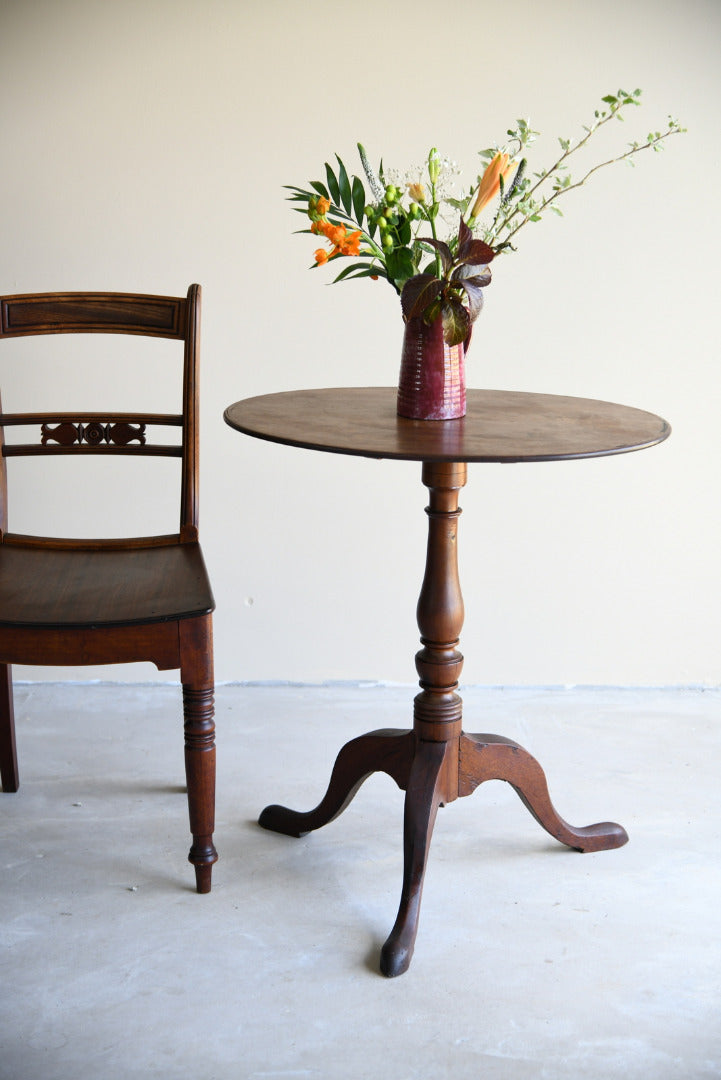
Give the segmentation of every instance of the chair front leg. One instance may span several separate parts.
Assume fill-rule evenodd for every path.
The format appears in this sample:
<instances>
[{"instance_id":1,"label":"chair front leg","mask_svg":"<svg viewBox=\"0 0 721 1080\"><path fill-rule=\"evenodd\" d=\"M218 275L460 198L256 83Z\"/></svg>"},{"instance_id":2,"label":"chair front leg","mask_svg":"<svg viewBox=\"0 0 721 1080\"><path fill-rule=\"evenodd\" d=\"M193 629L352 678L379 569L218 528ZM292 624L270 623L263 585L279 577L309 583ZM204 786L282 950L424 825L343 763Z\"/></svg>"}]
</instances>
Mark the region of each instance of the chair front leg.
<instances>
[{"instance_id":1,"label":"chair front leg","mask_svg":"<svg viewBox=\"0 0 721 1080\"><path fill-rule=\"evenodd\" d=\"M3 791L8 793L17 791L19 786L19 776L16 745L13 698L12 669L10 665L0 663L0 779Z\"/></svg>"},{"instance_id":2,"label":"chair front leg","mask_svg":"<svg viewBox=\"0 0 721 1080\"><path fill-rule=\"evenodd\" d=\"M195 866L197 892L204 893L210 892L212 868L218 857L213 841L215 809L215 783L216 769L212 632L211 615L180 622L181 664L181 677L183 692L185 759L190 825L193 840L188 859Z\"/></svg>"}]
</instances>

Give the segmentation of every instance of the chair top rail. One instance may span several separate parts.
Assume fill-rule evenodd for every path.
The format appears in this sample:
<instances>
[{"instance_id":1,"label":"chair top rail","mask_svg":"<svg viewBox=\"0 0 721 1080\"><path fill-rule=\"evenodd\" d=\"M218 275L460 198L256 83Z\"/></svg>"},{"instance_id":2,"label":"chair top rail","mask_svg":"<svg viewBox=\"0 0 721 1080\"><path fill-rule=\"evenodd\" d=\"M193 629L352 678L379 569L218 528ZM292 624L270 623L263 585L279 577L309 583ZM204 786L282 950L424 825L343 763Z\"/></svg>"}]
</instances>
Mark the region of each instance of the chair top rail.
<instances>
[{"instance_id":1,"label":"chair top rail","mask_svg":"<svg viewBox=\"0 0 721 1080\"><path fill-rule=\"evenodd\" d=\"M74 333L107 333L130 334L181 339L185 338L187 303L186 298L156 296L137 294L89 292L68 292L64 293L26 294L0 297L0 338L41 334Z\"/></svg>"},{"instance_id":2,"label":"chair top rail","mask_svg":"<svg viewBox=\"0 0 721 1080\"><path fill-rule=\"evenodd\" d=\"M91 422L148 424L159 426L183 426L183 414L156 414L112 412L108 411L96 412L77 410L73 412L0 413L0 426L27 426L38 423Z\"/></svg>"}]
</instances>

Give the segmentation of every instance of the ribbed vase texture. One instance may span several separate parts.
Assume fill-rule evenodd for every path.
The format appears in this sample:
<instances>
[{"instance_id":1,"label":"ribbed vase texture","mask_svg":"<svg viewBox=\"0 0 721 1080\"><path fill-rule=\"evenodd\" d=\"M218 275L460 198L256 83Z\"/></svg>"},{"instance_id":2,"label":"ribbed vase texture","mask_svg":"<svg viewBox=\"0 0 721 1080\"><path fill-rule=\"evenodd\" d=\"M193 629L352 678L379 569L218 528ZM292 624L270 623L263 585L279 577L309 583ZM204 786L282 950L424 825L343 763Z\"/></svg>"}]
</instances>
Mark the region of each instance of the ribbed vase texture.
<instances>
[{"instance_id":1,"label":"ribbed vase texture","mask_svg":"<svg viewBox=\"0 0 721 1080\"><path fill-rule=\"evenodd\" d=\"M420 317L407 320L405 328L397 401L397 414L406 418L425 420L444 420L460 418L466 414L465 377L465 343L448 347L443 338L442 321L439 317L429 327Z\"/></svg>"}]
</instances>

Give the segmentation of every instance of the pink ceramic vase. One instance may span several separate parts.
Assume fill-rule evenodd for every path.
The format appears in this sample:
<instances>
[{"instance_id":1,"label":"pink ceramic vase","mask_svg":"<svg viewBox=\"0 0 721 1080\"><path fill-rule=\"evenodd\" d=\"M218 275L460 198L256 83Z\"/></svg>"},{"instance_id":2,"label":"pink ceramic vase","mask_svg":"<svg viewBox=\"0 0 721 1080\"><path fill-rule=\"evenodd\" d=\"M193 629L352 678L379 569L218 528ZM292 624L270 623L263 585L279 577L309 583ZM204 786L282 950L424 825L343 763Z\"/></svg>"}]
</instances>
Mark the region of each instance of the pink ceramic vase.
<instances>
[{"instance_id":1,"label":"pink ceramic vase","mask_svg":"<svg viewBox=\"0 0 721 1080\"><path fill-rule=\"evenodd\" d=\"M402 417L421 420L446 420L460 418L466 413L465 377L465 353L470 340L470 334L462 344L448 347L443 338L441 317L428 326L419 316L406 321L397 399L397 414Z\"/></svg>"}]
</instances>

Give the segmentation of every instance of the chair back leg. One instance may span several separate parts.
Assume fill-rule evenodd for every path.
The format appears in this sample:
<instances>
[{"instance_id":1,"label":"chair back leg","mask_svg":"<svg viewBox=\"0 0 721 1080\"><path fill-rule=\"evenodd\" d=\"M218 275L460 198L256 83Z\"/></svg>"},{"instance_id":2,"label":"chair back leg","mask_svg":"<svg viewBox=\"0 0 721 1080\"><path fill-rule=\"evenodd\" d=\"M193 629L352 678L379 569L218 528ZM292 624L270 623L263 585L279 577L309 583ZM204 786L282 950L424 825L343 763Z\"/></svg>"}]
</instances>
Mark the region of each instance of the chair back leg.
<instances>
[{"instance_id":1,"label":"chair back leg","mask_svg":"<svg viewBox=\"0 0 721 1080\"><path fill-rule=\"evenodd\" d=\"M17 792L19 785L19 778L15 732L12 677L12 667L7 664L0 664L0 778L4 792Z\"/></svg>"},{"instance_id":2,"label":"chair back leg","mask_svg":"<svg viewBox=\"0 0 721 1080\"><path fill-rule=\"evenodd\" d=\"M197 892L202 893L210 892L212 868L218 857L213 843L216 763L214 709L214 687L212 633L212 617L208 615L193 619L184 620L179 624L185 743L185 762L190 824L193 840L188 858L195 868Z\"/></svg>"}]
</instances>

